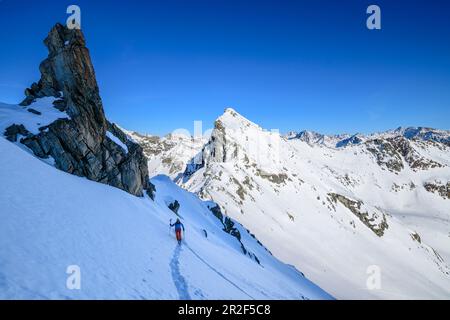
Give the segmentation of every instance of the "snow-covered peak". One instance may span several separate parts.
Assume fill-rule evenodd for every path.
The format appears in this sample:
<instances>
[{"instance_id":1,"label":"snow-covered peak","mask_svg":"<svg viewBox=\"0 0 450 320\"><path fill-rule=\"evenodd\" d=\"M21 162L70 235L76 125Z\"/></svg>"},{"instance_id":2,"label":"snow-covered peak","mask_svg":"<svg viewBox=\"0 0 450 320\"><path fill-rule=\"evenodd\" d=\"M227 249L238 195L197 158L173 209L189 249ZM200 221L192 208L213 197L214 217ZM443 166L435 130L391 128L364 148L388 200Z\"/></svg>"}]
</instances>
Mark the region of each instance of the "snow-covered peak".
<instances>
[{"instance_id":1,"label":"snow-covered peak","mask_svg":"<svg viewBox=\"0 0 450 320\"><path fill-rule=\"evenodd\" d=\"M389 136L402 136L409 140L416 139L426 141L432 141L444 143L449 144L450 142L450 130L441 130L432 128L424 127L400 127L395 130L391 131L387 131L385 134Z\"/></svg>"},{"instance_id":2,"label":"snow-covered peak","mask_svg":"<svg viewBox=\"0 0 450 320\"><path fill-rule=\"evenodd\" d=\"M204 162L186 174L180 185L206 199L215 201L223 208L225 214L239 221L264 242L275 256L304 270L318 283L340 298L427 298L448 296L450 266L446 263L450 258L447 242L448 230L440 221L449 221L447 192L450 179L450 159L446 145L406 139L400 133L379 133L371 135L324 135L309 131L289 135L290 140L263 129L230 109L219 118L209 142L203 150ZM367 268L375 263L383 270L389 270L389 275L383 281L383 291L365 290ZM430 284L425 292L416 274L422 274ZM404 261L417 261L406 265Z\"/></svg>"},{"instance_id":3,"label":"snow-covered peak","mask_svg":"<svg viewBox=\"0 0 450 320\"><path fill-rule=\"evenodd\" d=\"M231 107L227 107L224 111L224 113L231 113L229 114L237 113L235 109Z\"/></svg>"},{"instance_id":4,"label":"snow-covered peak","mask_svg":"<svg viewBox=\"0 0 450 320\"><path fill-rule=\"evenodd\" d=\"M298 133L293 131L289 133L286 137L286 138L291 139L298 139L303 141L309 144L322 144L324 141L325 135L313 131L304 130Z\"/></svg>"},{"instance_id":5,"label":"snow-covered peak","mask_svg":"<svg viewBox=\"0 0 450 320\"><path fill-rule=\"evenodd\" d=\"M166 139L184 140L191 140L193 139L192 135L190 135L184 132L179 132L175 131L177 132L170 133L164 137L168 138Z\"/></svg>"},{"instance_id":6,"label":"snow-covered peak","mask_svg":"<svg viewBox=\"0 0 450 320\"><path fill-rule=\"evenodd\" d=\"M231 108L227 108L221 116L217 119L215 123L215 127L219 129L221 128L225 128L229 130L233 130L241 132L245 129L250 127L255 128L262 130L258 125L252 122Z\"/></svg>"},{"instance_id":7,"label":"snow-covered peak","mask_svg":"<svg viewBox=\"0 0 450 320\"><path fill-rule=\"evenodd\" d=\"M278 147L282 138L277 130L273 131L269 131L265 130L258 125L252 122L229 107L215 122L215 126L208 143L203 151L203 161L220 164L225 163L248 163L258 164L260 168L265 168L265 170L276 171L281 165L278 156Z\"/></svg>"},{"instance_id":8,"label":"snow-covered peak","mask_svg":"<svg viewBox=\"0 0 450 320\"><path fill-rule=\"evenodd\" d=\"M339 148L345 147L351 145L357 145L363 142L366 138L365 136L359 134L355 134L348 138L346 138L340 141L336 144L336 147Z\"/></svg>"},{"instance_id":9,"label":"snow-covered peak","mask_svg":"<svg viewBox=\"0 0 450 320\"><path fill-rule=\"evenodd\" d=\"M351 135L347 134L327 135L323 134L313 131L304 130L299 132L292 131L285 136L287 140L299 140L305 142L311 146L316 146L316 145L329 147L332 148L336 148L339 143L343 141L352 137Z\"/></svg>"},{"instance_id":10,"label":"snow-covered peak","mask_svg":"<svg viewBox=\"0 0 450 320\"><path fill-rule=\"evenodd\" d=\"M187 164L193 158L200 153L208 138L206 137L194 137L182 131L175 131L163 137L154 135L142 134L132 131L122 129L130 139L140 144L147 159L149 176L153 177L157 175L164 174L175 180L186 170Z\"/></svg>"}]
</instances>

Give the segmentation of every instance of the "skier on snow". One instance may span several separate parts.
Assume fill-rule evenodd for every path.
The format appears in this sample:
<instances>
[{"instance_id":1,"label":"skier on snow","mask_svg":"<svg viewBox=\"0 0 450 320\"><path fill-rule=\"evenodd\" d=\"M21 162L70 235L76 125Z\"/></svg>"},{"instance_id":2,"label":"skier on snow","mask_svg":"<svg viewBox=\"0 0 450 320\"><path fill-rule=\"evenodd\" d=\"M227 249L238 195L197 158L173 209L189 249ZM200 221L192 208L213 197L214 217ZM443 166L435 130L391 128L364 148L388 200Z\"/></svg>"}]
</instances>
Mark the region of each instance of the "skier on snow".
<instances>
[{"instance_id":1,"label":"skier on snow","mask_svg":"<svg viewBox=\"0 0 450 320\"><path fill-rule=\"evenodd\" d=\"M185 229L184 226L178 218L174 224L170 223L170 227L175 227L175 231L177 240L180 245L181 243L182 237L181 230L182 228L184 233Z\"/></svg>"}]
</instances>

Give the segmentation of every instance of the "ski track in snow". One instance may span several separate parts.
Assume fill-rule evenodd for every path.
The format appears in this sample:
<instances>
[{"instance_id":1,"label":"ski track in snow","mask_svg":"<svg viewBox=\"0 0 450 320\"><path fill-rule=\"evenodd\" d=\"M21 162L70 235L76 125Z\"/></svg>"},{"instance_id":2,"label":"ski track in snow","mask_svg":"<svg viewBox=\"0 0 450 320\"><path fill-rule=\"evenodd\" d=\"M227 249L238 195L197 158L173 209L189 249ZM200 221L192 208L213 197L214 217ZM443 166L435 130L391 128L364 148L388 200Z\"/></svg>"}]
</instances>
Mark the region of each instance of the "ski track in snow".
<instances>
[{"instance_id":1,"label":"ski track in snow","mask_svg":"<svg viewBox=\"0 0 450 320\"><path fill-rule=\"evenodd\" d=\"M216 269L213 267L203 259L194 251L187 245L185 246L201 261L213 271L218 275L229 283L237 289L243 293L251 299L254 300L256 299L243 290L233 282L226 277Z\"/></svg>"},{"instance_id":2,"label":"ski track in snow","mask_svg":"<svg viewBox=\"0 0 450 320\"><path fill-rule=\"evenodd\" d=\"M179 297L180 300L192 300L188 291L188 287L187 283L185 279L181 274L179 267L179 257L181 249L181 245L177 245L174 251L174 253L172 259L170 263L172 277L174 284L176 287Z\"/></svg>"},{"instance_id":3,"label":"ski track in snow","mask_svg":"<svg viewBox=\"0 0 450 320\"><path fill-rule=\"evenodd\" d=\"M177 244L172 259L170 263L172 277L173 281L178 293L180 300L192 300L188 290L188 285L186 280L183 276L180 271L179 264L179 259L182 246ZM185 246L202 262L219 276L229 283L234 287L247 296L254 301L254 297L253 297L243 290L237 285L226 277L202 258L192 249L187 245Z\"/></svg>"},{"instance_id":4,"label":"ski track in snow","mask_svg":"<svg viewBox=\"0 0 450 320\"><path fill-rule=\"evenodd\" d=\"M0 207L0 243L5 244L0 250L0 299L38 300L135 299L231 299L248 298L240 287L259 297L258 288L271 293L269 299L296 297L295 293L312 287L311 298L330 298L327 294L305 279L292 276L292 268L281 263L268 253L248 234L240 228L246 246L259 254L272 272L268 272L242 254L235 239L226 234L206 203L179 187L168 178L160 177L152 180L158 189L154 201L133 196L118 189L60 171L39 160L19 146L9 142L0 136ZM193 236L192 249L177 245L172 229L167 229L167 220L173 217L173 212L165 205L168 198L178 199ZM80 292L67 291L64 273L66 264L76 262L88 276L87 283ZM207 230L211 237L207 241L201 230ZM99 265L104 266L100 275L96 273ZM218 268L229 280L211 266ZM130 216L124 216L123 212L129 212ZM168 231L167 239L162 239Z\"/></svg>"}]
</instances>

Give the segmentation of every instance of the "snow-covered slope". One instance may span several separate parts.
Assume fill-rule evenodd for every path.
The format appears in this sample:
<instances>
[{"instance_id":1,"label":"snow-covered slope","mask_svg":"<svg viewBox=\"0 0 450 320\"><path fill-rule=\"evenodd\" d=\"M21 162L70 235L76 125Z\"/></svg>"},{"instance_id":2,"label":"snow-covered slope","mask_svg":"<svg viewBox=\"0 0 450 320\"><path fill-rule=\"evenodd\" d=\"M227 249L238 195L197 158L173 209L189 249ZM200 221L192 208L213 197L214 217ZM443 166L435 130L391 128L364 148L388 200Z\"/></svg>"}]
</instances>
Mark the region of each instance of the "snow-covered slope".
<instances>
[{"instance_id":1,"label":"snow-covered slope","mask_svg":"<svg viewBox=\"0 0 450 320\"><path fill-rule=\"evenodd\" d=\"M250 229L278 258L299 268L316 283L338 298L447 298L450 294L450 173L450 149L446 144L429 140L408 138L400 134L359 138L355 136L338 148L283 137L276 133L265 131L230 108L217 120L210 140L203 150L203 164L185 173L178 183L185 188L219 204L225 214L237 220ZM370 290L366 284L373 267L381 272L381 288Z\"/></svg>"},{"instance_id":2,"label":"snow-covered slope","mask_svg":"<svg viewBox=\"0 0 450 320\"><path fill-rule=\"evenodd\" d=\"M15 124L24 126L31 134L38 134L41 130L45 130L45 127L58 119L70 118L69 117L66 112L62 112L55 108L53 103L59 99L51 97L44 97L37 100L29 106L25 107L16 105L0 103L0 133L4 133L7 128Z\"/></svg>"},{"instance_id":3,"label":"snow-covered slope","mask_svg":"<svg viewBox=\"0 0 450 320\"><path fill-rule=\"evenodd\" d=\"M324 299L331 297L300 274L295 268L279 262L242 227L228 220L223 223L211 210L213 203L200 201L195 195L181 189L164 176L154 177L153 182L157 189L155 201L133 196L119 189L65 173L38 159L4 138L0 137L0 287L0 299L191 299ZM180 205L178 212L186 228L186 238L181 246L177 245L172 232L168 227L169 220L178 217L166 206L176 200ZM81 290L69 290L66 286L68 266L80 267L81 281ZM228 228L229 233L223 231L225 224Z\"/></svg>"},{"instance_id":4,"label":"snow-covered slope","mask_svg":"<svg viewBox=\"0 0 450 320\"><path fill-rule=\"evenodd\" d=\"M206 143L207 139L203 137L194 137L183 134L169 134L163 137L148 135L143 135L135 132L122 129L122 131L126 132L130 138L139 143L143 147L144 153L148 160L148 164L149 176L152 177L160 174L164 174L175 180L186 170L186 166L189 161L198 154Z\"/></svg>"}]
</instances>

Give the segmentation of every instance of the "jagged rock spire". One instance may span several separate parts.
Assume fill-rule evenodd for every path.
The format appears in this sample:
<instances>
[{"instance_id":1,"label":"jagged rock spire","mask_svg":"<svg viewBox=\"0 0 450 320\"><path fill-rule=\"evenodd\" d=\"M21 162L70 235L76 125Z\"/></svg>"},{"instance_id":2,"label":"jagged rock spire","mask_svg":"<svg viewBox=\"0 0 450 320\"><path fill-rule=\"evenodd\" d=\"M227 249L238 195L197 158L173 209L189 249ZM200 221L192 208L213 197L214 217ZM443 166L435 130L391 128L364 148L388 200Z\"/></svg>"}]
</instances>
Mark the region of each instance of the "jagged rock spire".
<instances>
[{"instance_id":1,"label":"jagged rock spire","mask_svg":"<svg viewBox=\"0 0 450 320\"><path fill-rule=\"evenodd\" d=\"M29 147L39 157L54 157L56 167L64 171L117 187L135 195L141 196L144 190L152 190L148 177L147 161L139 145L127 139L118 127L111 124L106 119L89 51L86 47L84 35L81 30L75 29L71 30L60 24L56 24L51 30L44 42L49 52L48 57L40 64L41 79L25 91L26 98L20 105L27 106L39 98L53 96L61 99L55 101L55 107L61 111L66 111L70 118L57 120L45 128L37 135L29 135L20 141ZM119 140L125 145L127 150L118 145Z\"/></svg>"}]
</instances>

